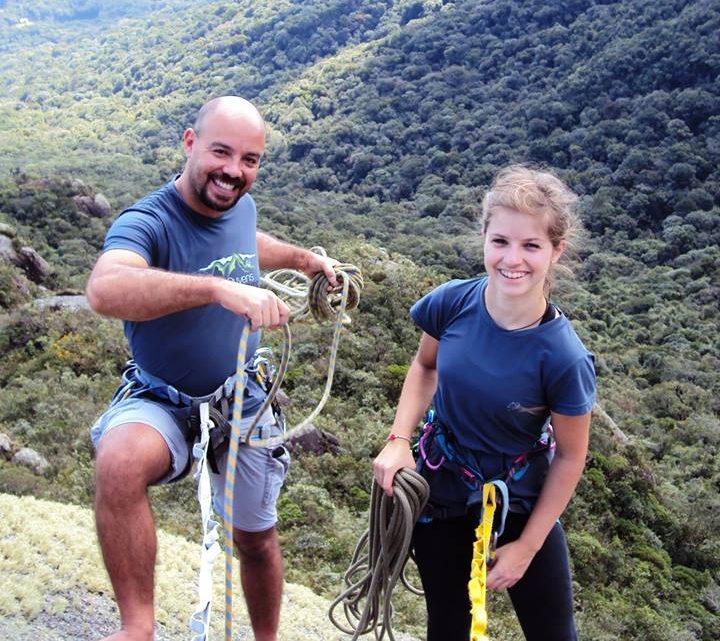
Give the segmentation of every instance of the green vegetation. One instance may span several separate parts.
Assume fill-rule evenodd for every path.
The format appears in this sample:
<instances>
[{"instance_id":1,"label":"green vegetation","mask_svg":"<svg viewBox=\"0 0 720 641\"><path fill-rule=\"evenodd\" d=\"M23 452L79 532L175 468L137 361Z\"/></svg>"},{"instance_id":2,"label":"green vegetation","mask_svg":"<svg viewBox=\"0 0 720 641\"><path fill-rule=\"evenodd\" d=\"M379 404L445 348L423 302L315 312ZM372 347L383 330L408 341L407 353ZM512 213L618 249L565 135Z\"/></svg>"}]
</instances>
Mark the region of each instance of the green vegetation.
<instances>
[{"instance_id":1,"label":"green vegetation","mask_svg":"<svg viewBox=\"0 0 720 641\"><path fill-rule=\"evenodd\" d=\"M405 0L330 0L322 3L135 0L119 8L107 1L67 3L0 3L2 97L0 104L0 220L16 229L18 243L33 246L54 268L43 286L55 292L80 290L110 221L77 205L104 193L116 211L171 177L181 164L179 138L199 105L212 95L235 92L256 101L270 123L269 149L255 194L262 228L297 243L323 245L334 255L362 266L368 286L341 344L334 394L318 425L342 439L339 455L297 455L279 509L289 578L327 596L334 593L364 522L371 476L370 463L387 433L403 376L418 339L406 313L411 303L441 280L483 271L474 218L482 190L499 167L516 160L552 166L578 191L589 236L579 248L574 280L562 279L556 298L596 357L602 413L594 419L588 468L565 518L573 558L581 638L593 641L615 639L705 641L720 638L720 400L718 328L720 292L720 9L706 2L631 0L592 2ZM92 493L92 454L86 429L110 396L126 354L120 325L83 312L41 310L25 304L40 291L37 284L19 288L16 268L0 264L0 431L46 455L53 468L41 479L0 461L0 489L89 506ZM306 323L293 328L296 345L286 386L295 420L318 399L329 329ZM177 533L199 538L191 481L153 492L159 523ZM520 638L504 597L493 597L490 632L500 641ZM420 633L416 598L398 594L401 627Z\"/></svg>"}]
</instances>

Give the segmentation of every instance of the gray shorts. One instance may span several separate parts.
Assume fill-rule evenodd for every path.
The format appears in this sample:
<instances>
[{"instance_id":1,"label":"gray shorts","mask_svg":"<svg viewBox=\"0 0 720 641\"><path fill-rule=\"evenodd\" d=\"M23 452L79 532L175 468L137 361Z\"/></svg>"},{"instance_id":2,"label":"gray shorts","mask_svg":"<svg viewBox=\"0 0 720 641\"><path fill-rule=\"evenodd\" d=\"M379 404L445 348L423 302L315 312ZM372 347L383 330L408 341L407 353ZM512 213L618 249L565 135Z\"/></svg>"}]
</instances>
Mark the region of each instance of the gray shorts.
<instances>
[{"instance_id":1,"label":"gray shorts","mask_svg":"<svg viewBox=\"0 0 720 641\"><path fill-rule=\"evenodd\" d=\"M277 523L276 502L289 467L290 457L285 447L274 447L266 448L239 447L234 493L234 527L247 532L260 532L268 529ZM112 428L129 423L141 423L156 429L166 442L170 453L171 465L167 475L154 484L164 484L180 479L189 472L192 462L192 443L186 439L172 412L167 410L162 403L143 399L128 399L114 403L95 423L91 429L92 442L96 449L104 435ZM222 515L228 445L226 441L215 449L215 456L220 474L210 473L213 490L213 506L216 514ZM264 438L280 433L271 412L267 411L260 421ZM252 421L252 417L241 421L241 431L246 432Z\"/></svg>"}]
</instances>

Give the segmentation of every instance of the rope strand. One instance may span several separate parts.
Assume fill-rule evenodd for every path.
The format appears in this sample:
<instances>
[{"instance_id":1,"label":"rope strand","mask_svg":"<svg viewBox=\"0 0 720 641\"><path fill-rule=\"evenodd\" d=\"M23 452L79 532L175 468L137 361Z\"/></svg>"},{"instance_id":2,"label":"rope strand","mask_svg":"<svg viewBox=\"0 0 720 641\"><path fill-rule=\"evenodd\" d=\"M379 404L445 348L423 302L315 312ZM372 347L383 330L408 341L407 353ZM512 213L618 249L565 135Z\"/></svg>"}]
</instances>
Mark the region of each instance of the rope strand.
<instances>
[{"instance_id":1,"label":"rope strand","mask_svg":"<svg viewBox=\"0 0 720 641\"><path fill-rule=\"evenodd\" d=\"M281 363L271 389L243 439L240 427L244 394L244 371L249 333L249 324L244 325L238 348L235 390L229 447L225 479L225 491L223 515L225 559L225 641L232 641L233 611L233 559L234 485L238 453L240 445L252 447L273 447L303 432L314 418L318 415L329 398L335 368L341 326L349 321L345 311L358 307L359 293L363 286L362 273L354 265L340 264L334 266L339 285L328 292L329 282L324 273L318 273L310 282L303 274L290 270L279 270L268 274L262 280L263 285L274 290L287 300L291 300L291 321L306 316L308 311L318 320L336 318L328 365L328 372L324 392L318 404L311 414L297 425L276 437L251 439L260 419L274 399L286 373L291 345L291 335L288 325L284 326L284 342ZM303 295L307 303L298 306L297 301ZM305 283L303 294L298 283Z\"/></svg>"},{"instance_id":2,"label":"rope strand","mask_svg":"<svg viewBox=\"0 0 720 641\"><path fill-rule=\"evenodd\" d=\"M378 641L382 640L386 633L390 641L395 639L391 626L393 612L391 598L394 587L399 579L406 588L416 594L423 593L411 585L404 574L410 551L413 528L429 497L429 489L426 480L410 468L403 468L396 473L393 482L393 497L388 497L375 481L372 488L369 521L369 527L361 537L353 554L350 566L343 576L343 582L346 587L330 606L329 619L341 631L352 636L352 641L372 631ZM338 621L334 611L342 604L347 625Z\"/></svg>"}]
</instances>

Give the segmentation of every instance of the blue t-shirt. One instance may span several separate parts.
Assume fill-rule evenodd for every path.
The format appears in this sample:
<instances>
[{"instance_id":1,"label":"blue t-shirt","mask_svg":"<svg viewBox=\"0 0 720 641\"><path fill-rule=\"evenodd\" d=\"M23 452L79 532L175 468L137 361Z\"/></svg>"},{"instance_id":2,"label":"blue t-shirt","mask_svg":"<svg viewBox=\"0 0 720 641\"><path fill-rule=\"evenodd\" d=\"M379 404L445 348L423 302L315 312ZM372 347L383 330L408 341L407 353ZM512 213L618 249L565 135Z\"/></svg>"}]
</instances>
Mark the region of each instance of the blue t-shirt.
<instances>
[{"instance_id":1,"label":"blue t-shirt","mask_svg":"<svg viewBox=\"0 0 720 641\"><path fill-rule=\"evenodd\" d=\"M487 284L487 277L466 280L453 280L435 289L413 305L411 315L415 323L427 334L439 341L437 360L438 385L433 401L438 420L449 428L461 446L474 451L487 461L486 473L489 477L498 475L515 456L529 452L541 436L552 411L566 415L583 415L591 410L595 400L595 375L592 355L588 352L563 314L536 327L513 331L500 328L487 313L483 293ZM536 462L534 473L528 475L521 493L530 497L538 494L549 462Z\"/></svg>"},{"instance_id":2,"label":"blue t-shirt","mask_svg":"<svg viewBox=\"0 0 720 641\"><path fill-rule=\"evenodd\" d=\"M256 210L254 202L248 194L244 195L234 207L215 219L200 215L189 207L180 196L173 180L122 212L107 233L103 250L122 249L132 251L142 256L151 267L178 273L224 277L244 284L257 286L259 282L259 268L256 243ZM192 396L201 396L212 392L235 371L239 339L246 320L215 303L182 311L149 321L124 321L124 329L135 361L144 370ZM250 398L245 400L244 414L256 409L264 397L260 389L251 379L249 392ZM259 340L259 332L250 334L247 355L253 355Z\"/></svg>"}]
</instances>

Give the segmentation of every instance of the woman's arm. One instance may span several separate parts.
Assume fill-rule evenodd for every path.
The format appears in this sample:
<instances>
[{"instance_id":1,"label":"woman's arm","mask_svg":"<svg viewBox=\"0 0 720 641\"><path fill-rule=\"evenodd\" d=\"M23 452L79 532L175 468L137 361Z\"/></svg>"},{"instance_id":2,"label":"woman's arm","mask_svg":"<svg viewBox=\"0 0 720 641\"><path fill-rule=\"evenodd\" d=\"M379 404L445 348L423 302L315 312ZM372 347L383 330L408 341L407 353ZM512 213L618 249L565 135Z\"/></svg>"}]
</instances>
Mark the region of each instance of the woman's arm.
<instances>
[{"instance_id":1,"label":"woman's arm","mask_svg":"<svg viewBox=\"0 0 720 641\"><path fill-rule=\"evenodd\" d=\"M583 471L588 448L590 419L590 413L580 416L569 416L552 413L551 418L556 444L555 454L538 500L520 537L516 540L497 549L495 560L487 576L487 588L500 590L512 587L524 574L533 557L542 546L548 534L566 507L575 489Z\"/></svg>"},{"instance_id":2,"label":"woman's arm","mask_svg":"<svg viewBox=\"0 0 720 641\"><path fill-rule=\"evenodd\" d=\"M379 484L388 495L392 496L392 482L397 471L404 467L414 468L415 464L410 445L416 426L429 406L437 386L437 373L436 364L438 341L427 334L423 332L418 350L405 378L391 433L407 438L402 438L389 441L374 461L373 465L375 478Z\"/></svg>"}]
</instances>

